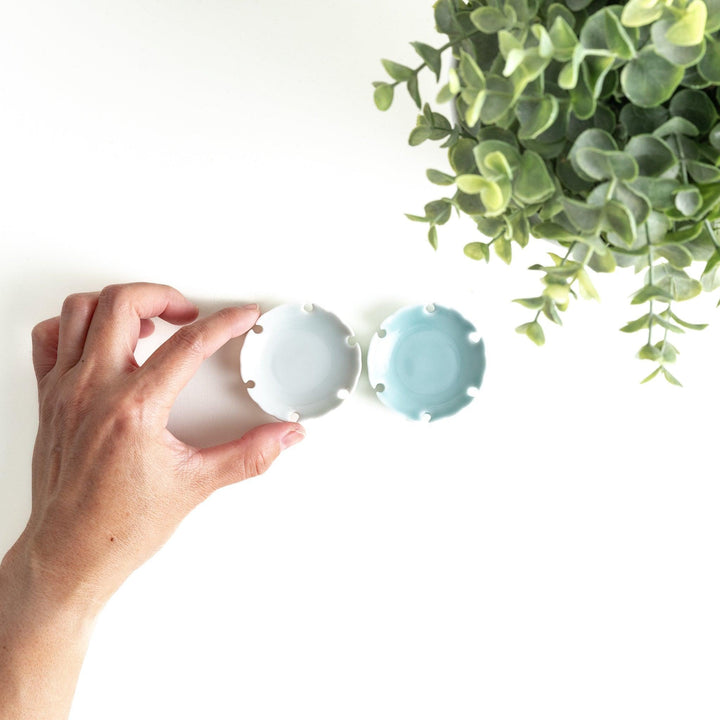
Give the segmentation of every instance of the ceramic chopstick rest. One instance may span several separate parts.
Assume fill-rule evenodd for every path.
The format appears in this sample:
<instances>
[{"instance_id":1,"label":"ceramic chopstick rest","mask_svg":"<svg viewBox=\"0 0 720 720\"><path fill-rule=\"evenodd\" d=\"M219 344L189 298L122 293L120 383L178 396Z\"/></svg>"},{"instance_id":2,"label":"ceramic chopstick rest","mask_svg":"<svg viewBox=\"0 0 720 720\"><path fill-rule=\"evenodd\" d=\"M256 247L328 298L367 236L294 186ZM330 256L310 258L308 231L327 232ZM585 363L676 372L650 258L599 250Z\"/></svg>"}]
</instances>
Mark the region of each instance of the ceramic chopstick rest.
<instances>
[{"instance_id":1,"label":"ceramic chopstick rest","mask_svg":"<svg viewBox=\"0 0 720 720\"><path fill-rule=\"evenodd\" d=\"M405 307L384 320L369 345L367 360L369 381L384 404L413 420L436 420L456 413L470 403L482 383L486 363L484 343L473 325L455 310L438 305Z\"/></svg>"},{"instance_id":2,"label":"ceramic chopstick rest","mask_svg":"<svg viewBox=\"0 0 720 720\"><path fill-rule=\"evenodd\" d=\"M335 315L315 305L284 304L276 307L260 316L254 330L246 336L241 352L241 374L251 397L264 411L282 420L303 420L325 414L340 405L356 387L361 368L361 352L352 330Z\"/></svg>"}]
</instances>

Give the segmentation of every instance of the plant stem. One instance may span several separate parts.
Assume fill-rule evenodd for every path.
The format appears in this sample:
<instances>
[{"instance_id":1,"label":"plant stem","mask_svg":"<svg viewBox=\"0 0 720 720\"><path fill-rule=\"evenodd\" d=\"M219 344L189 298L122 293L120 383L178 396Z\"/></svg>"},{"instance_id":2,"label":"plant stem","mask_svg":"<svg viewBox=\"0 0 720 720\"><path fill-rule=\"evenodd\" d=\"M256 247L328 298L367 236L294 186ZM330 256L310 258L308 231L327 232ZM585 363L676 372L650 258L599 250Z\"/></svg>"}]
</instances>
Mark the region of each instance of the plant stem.
<instances>
[{"instance_id":1,"label":"plant stem","mask_svg":"<svg viewBox=\"0 0 720 720\"><path fill-rule=\"evenodd\" d=\"M652 245L650 239L647 221L644 224L646 238L648 249L648 285L653 285L653 263L654 261L652 249ZM652 345L652 336L654 316L653 311L654 307L653 300L649 300L649 307L648 345Z\"/></svg>"},{"instance_id":2,"label":"plant stem","mask_svg":"<svg viewBox=\"0 0 720 720\"><path fill-rule=\"evenodd\" d=\"M449 41L444 45L437 49L439 53L443 53L448 49L465 40L475 36L481 32L480 30L476 30L455 40ZM427 66L427 62L422 62L417 68L413 69L413 75L417 75ZM398 80L390 84L394 87L405 81Z\"/></svg>"}]
</instances>

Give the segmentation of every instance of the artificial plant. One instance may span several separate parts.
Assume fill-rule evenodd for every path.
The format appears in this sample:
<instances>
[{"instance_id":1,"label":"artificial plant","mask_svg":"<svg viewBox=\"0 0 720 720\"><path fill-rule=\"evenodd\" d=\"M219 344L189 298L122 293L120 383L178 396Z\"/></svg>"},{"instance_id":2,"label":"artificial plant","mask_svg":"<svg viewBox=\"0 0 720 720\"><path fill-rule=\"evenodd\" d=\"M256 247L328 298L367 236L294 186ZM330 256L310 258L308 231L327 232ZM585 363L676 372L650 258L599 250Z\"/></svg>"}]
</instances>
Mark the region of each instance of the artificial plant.
<instances>
[{"instance_id":1,"label":"artificial plant","mask_svg":"<svg viewBox=\"0 0 720 720\"><path fill-rule=\"evenodd\" d=\"M645 279L630 303L646 307L641 315L621 329L645 334L639 357L657 364L645 381L661 375L679 385L666 366L676 360L677 350L668 338L673 334L706 327L683 320L676 314L676 304L720 287L720 245L717 231L720 203L720 0L633 0L619 5L596 0L570 0L564 4L541 0L438 0L434 6L435 25L448 39L440 48L418 42L411 43L422 62L414 67L383 59L390 81L374 82L376 107L387 110L401 84L421 111L408 142L443 141L452 171L427 170L430 182L450 188L453 194L426 204L423 215L407 215L411 220L429 224L429 242L437 248L437 228L449 220L454 210L471 218L484 238L467 244L464 251L472 259L490 261L491 251L510 264L514 244L524 248L532 238L551 240L558 249L547 264L530 267L542 274L543 291L536 297L516 300L536 314L516 329L540 346L545 340L541 317L558 324L576 290L584 297L597 298L588 270L607 273L631 265ZM423 102L417 75L426 68L441 83L445 56L445 76L436 101L451 104L445 116Z\"/></svg>"}]
</instances>

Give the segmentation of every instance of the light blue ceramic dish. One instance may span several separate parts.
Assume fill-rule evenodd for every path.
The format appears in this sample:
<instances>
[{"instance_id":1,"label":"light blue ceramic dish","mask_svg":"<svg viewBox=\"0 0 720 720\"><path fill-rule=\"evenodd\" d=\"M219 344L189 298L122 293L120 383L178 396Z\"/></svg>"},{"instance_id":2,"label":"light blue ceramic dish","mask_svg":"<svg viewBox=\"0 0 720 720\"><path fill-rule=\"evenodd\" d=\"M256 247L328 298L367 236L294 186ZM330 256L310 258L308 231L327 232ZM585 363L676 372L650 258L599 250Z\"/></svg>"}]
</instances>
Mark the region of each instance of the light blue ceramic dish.
<instances>
[{"instance_id":1,"label":"light blue ceramic dish","mask_svg":"<svg viewBox=\"0 0 720 720\"><path fill-rule=\"evenodd\" d=\"M369 381L384 404L413 420L435 420L454 414L469 404L482 383L486 363L484 343L471 323L455 310L437 305L405 307L386 319L370 342L367 359Z\"/></svg>"}]
</instances>

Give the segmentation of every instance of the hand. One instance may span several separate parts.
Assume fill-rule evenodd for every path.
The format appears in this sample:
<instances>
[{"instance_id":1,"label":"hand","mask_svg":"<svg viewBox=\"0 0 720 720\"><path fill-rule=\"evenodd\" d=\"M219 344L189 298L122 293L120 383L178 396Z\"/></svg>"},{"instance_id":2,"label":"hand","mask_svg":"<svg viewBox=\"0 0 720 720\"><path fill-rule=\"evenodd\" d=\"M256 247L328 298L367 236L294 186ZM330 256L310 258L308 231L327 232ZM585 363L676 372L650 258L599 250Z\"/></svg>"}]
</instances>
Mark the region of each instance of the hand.
<instances>
[{"instance_id":1,"label":"hand","mask_svg":"<svg viewBox=\"0 0 720 720\"><path fill-rule=\"evenodd\" d=\"M132 572L163 545L183 518L218 488L264 472L284 448L303 438L302 427L294 423L272 423L255 429L238 440L208 450L187 446L165 428L173 401L204 360L230 339L246 333L258 319L257 306L226 309L181 328L140 367L133 358L137 340L153 331L150 318L157 316L179 325L196 319L198 309L171 287L146 284L111 286L101 292L69 296L59 317L40 323L33 332L33 358L39 387L40 423L33 460L33 498L31 519L24 536L25 548L44 578L48 590L62 594L81 592L84 598L103 603Z\"/></svg>"},{"instance_id":2,"label":"hand","mask_svg":"<svg viewBox=\"0 0 720 720\"><path fill-rule=\"evenodd\" d=\"M299 424L278 422L257 427L238 440L208 449L191 448L166 430L172 403L202 362L226 342L247 332L258 318L257 306L226 309L194 322L199 310L171 287L148 284L110 286L99 293L72 295L65 302L60 316L41 323L33 330L33 360L38 382L40 418L32 465L32 511L28 526L0 565L0 720L41 717L47 720L66 717L96 613L129 575L164 544L184 517L215 490L265 471L283 449L302 439L305 433ZM153 332L152 318L157 316L182 327L140 367L134 357L137 340Z\"/></svg>"}]
</instances>

